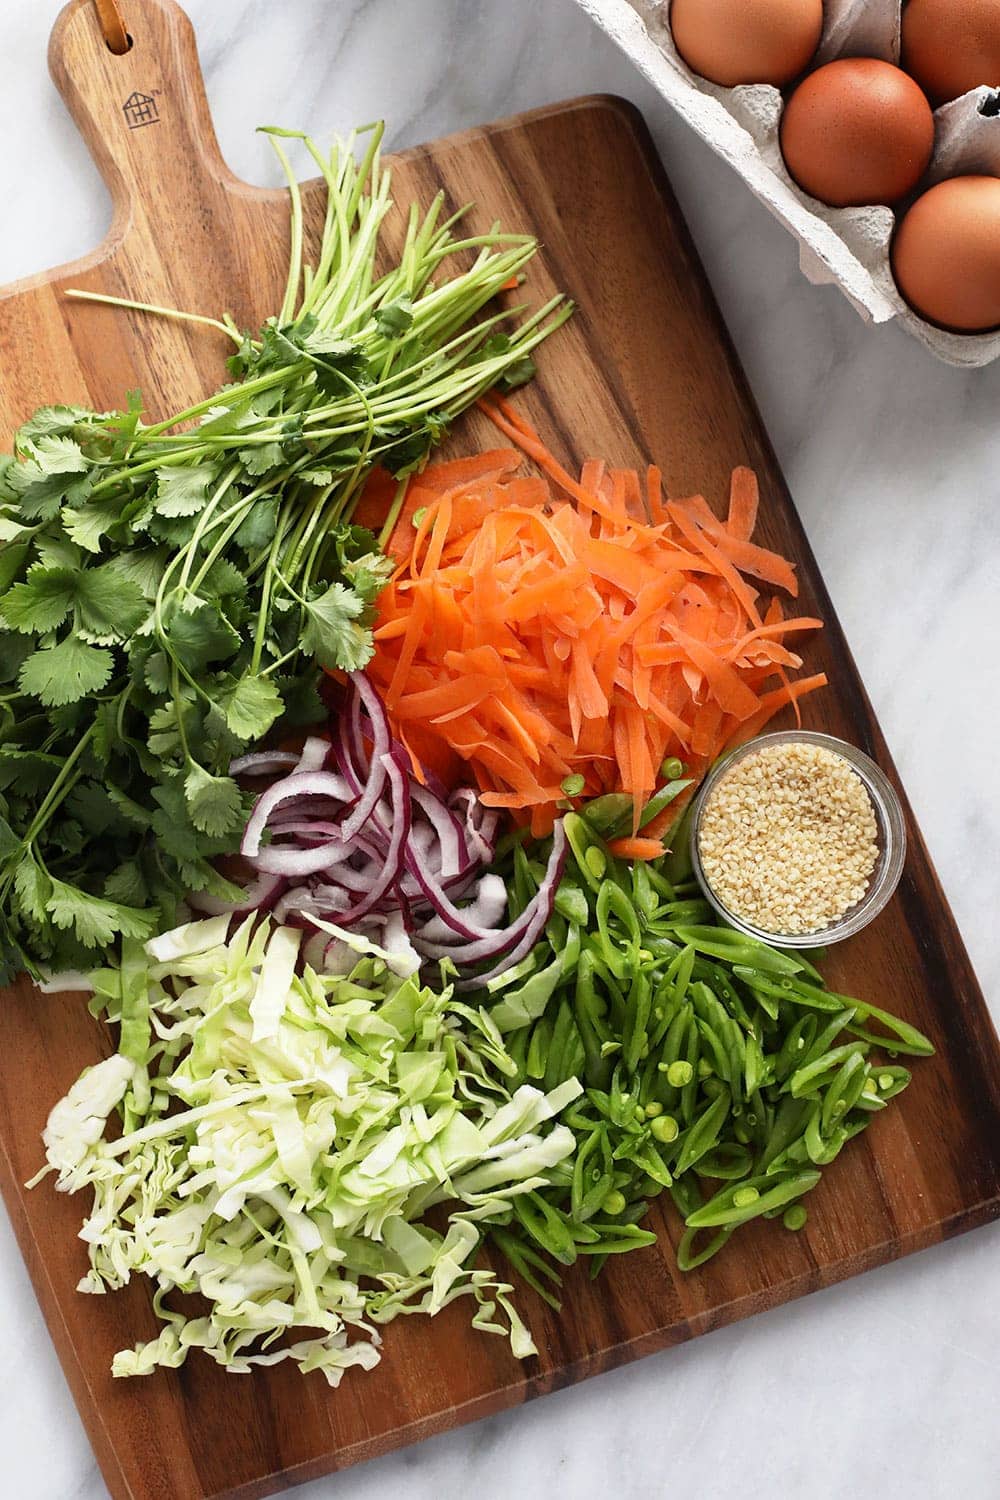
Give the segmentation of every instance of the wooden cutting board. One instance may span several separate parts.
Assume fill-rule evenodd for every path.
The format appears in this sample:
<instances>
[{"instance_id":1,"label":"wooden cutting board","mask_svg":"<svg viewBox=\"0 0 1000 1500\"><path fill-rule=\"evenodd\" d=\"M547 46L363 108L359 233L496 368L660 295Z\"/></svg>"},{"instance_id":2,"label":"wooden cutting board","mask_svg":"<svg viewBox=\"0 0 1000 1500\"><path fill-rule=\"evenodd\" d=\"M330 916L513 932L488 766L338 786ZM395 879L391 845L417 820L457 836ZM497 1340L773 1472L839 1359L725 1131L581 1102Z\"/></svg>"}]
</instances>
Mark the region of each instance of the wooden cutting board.
<instances>
[{"instance_id":1,"label":"wooden cutting board","mask_svg":"<svg viewBox=\"0 0 1000 1500\"><path fill-rule=\"evenodd\" d=\"M542 1355L520 1365L500 1339L472 1333L460 1303L434 1321L402 1320L387 1331L384 1363L372 1374L355 1373L338 1392L288 1366L236 1379L194 1355L184 1370L118 1383L108 1373L113 1352L157 1330L145 1286L97 1299L74 1292L86 1258L76 1238L85 1204L56 1196L48 1182L29 1194L20 1186L41 1164L40 1134L49 1106L111 1044L78 996L42 996L24 983L0 999L0 1183L64 1368L113 1496L149 1500L262 1495L487 1414L795 1297L995 1218L1000 1210L1000 1049L962 943L911 817L908 866L893 904L867 932L831 952L824 969L833 987L887 1004L932 1035L938 1056L916 1066L912 1086L828 1171L810 1201L809 1227L797 1237L762 1222L701 1271L684 1278L673 1265L679 1226L671 1211L652 1210L659 1245L612 1262L597 1285L571 1274L558 1318L526 1291L521 1299ZM479 218L538 233L545 245L529 285L539 300L560 286L578 300L579 314L541 353L539 379L518 398L558 452L577 463L592 452L624 465L659 461L674 494L701 490L718 504L733 464L750 463L762 478L764 540L799 561L803 612L822 614L828 627L809 647L809 668L827 670L832 685L807 703L807 722L857 742L892 775L891 762L707 283L641 119L623 102L599 97L550 108L401 154L394 163L397 202L426 201L441 186L455 204L476 198ZM115 219L107 241L84 261L19 282L0 296L0 438L45 400L77 401L109 409L136 386L158 417L208 393L222 379L223 344L209 332L65 300L61 289L75 284L215 314L227 307L246 326L277 307L286 251L285 198L235 181L218 156L190 26L171 0L130 0L133 50L117 58L104 47L90 0L74 0L58 21L51 47L52 72L114 195ZM471 419L455 435L458 448L491 440Z\"/></svg>"}]
</instances>

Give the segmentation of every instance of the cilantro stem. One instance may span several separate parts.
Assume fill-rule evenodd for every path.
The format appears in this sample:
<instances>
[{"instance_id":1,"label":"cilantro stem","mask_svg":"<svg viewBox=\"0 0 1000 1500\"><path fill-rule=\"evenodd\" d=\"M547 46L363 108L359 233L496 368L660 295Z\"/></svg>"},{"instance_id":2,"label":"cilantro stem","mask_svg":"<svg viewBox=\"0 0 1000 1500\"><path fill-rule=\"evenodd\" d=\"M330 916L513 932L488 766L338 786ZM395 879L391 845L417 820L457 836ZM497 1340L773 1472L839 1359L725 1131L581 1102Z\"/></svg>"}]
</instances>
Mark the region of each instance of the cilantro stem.
<instances>
[{"instance_id":1,"label":"cilantro stem","mask_svg":"<svg viewBox=\"0 0 1000 1500\"><path fill-rule=\"evenodd\" d=\"M66 288L64 295L71 298L152 314L173 320L189 322L214 328L220 331L239 344L242 340L225 322L207 316L77 288Z\"/></svg>"},{"instance_id":2,"label":"cilantro stem","mask_svg":"<svg viewBox=\"0 0 1000 1500\"><path fill-rule=\"evenodd\" d=\"M381 551L385 550L394 530L405 502L405 498L409 487L409 476L404 476L399 483L392 503L378 538L378 544Z\"/></svg>"}]
</instances>

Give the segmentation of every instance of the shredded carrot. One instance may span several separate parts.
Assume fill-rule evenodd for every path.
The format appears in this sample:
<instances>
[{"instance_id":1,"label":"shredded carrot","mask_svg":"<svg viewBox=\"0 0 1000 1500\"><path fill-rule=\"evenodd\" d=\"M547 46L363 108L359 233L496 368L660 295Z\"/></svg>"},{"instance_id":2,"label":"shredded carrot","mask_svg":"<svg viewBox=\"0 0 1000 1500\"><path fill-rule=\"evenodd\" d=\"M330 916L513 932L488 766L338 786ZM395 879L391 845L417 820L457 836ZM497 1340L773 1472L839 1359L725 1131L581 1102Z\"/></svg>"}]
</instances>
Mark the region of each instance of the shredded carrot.
<instances>
[{"instance_id":1,"label":"shredded carrot","mask_svg":"<svg viewBox=\"0 0 1000 1500\"><path fill-rule=\"evenodd\" d=\"M629 860L651 860L659 858L666 852L663 843L658 839L639 836L618 838L608 841L608 849L614 856Z\"/></svg>"},{"instance_id":2,"label":"shredded carrot","mask_svg":"<svg viewBox=\"0 0 1000 1500\"><path fill-rule=\"evenodd\" d=\"M785 558L751 541L758 508L757 480L748 468L735 469L724 522L701 496L667 500L657 468L642 476L592 458L575 478L506 400L493 394L480 405L515 447L429 467L412 479L389 544L398 569L380 597L371 675L383 693L395 728L421 772L454 777L463 763L489 806L507 809L537 835L551 829L566 778L583 776L583 798L624 790L634 801L633 837L614 842L625 858L654 858L664 851L659 838L678 814L679 801L638 835L639 812L661 780L664 760L679 756L696 779L723 749L756 732L776 713L826 681L822 675L793 679L802 659L786 646L787 636L820 627L820 620L803 615L787 619L777 596L760 597L759 584L796 596L795 571ZM395 492L379 480L376 498L365 497L365 523L377 528ZM540 472L517 474L524 453Z\"/></svg>"}]
</instances>

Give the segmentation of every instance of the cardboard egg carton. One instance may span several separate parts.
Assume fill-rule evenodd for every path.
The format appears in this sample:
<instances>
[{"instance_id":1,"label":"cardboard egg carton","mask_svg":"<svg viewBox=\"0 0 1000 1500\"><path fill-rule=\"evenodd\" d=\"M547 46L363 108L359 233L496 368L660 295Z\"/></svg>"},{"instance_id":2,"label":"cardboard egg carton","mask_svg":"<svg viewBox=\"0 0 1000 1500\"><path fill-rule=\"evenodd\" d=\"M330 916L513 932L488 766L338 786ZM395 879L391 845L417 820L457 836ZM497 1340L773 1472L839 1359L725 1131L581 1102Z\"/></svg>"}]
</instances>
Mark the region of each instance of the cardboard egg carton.
<instances>
[{"instance_id":1,"label":"cardboard egg carton","mask_svg":"<svg viewBox=\"0 0 1000 1500\"><path fill-rule=\"evenodd\" d=\"M676 53L669 25L670 0L576 0L700 136L742 176L754 193L799 240L801 271L812 284L836 284L867 322L882 323L895 318L940 359L959 367L983 366L1000 357L1000 331L981 334L954 334L924 321L903 300L891 274L889 249L896 218L888 206L834 209L810 197L793 182L785 167L778 142L783 99L780 90L765 84L723 88L692 73ZM932 163L917 192L946 177L971 173L1000 176L1000 91L983 86L935 111L935 148ZM901 0L825 0L825 25L814 66L845 56L869 56L899 63Z\"/></svg>"}]
</instances>

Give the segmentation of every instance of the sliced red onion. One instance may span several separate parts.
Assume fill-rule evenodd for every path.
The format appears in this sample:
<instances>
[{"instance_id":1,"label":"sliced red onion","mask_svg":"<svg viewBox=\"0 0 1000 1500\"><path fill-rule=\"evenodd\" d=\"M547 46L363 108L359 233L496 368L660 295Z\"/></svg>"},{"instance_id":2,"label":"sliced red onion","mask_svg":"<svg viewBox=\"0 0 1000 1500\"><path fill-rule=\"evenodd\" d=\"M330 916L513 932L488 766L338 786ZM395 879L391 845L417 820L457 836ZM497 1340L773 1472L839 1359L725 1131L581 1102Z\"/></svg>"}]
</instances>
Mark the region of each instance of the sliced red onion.
<instances>
[{"instance_id":1,"label":"sliced red onion","mask_svg":"<svg viewBox=\"0 0 1000 1500\"><path fill-rule=\"evenodd\" d=\"M229 765L229 775L235 777L241 775L259 775L272 774L285 768L298 765L300 757L294 752L289 752L276 750L251 753L235 758Z\"/></svg>"},{"instance_id":2,"label":"sliced red onion","mask_svg":"<svg viewBox=\"0 0 1000 1500\"><path fill-rule=\"evenodd\" d=\"M331 742L322 736L309 736L304 743L298 762L298 770L301 772L325 769L332 749Z\"/></svg>"},{"instance_id":3,"label":"sliced red onion","mask_svg":"<svg viewBox=\"0 0 1000 1500\"><path fill-rule=\"evenodd\" d=\"M261 752L233 763L249 775L281 768L289 772L259 796L245 830L241 851L256 872L277 921L311 925L313 917L368 938L396 958L399 972L411 972L422 960L448 959L461 969L491 964L488 973L462 978L463 987L481 984L520 960L541 934L550 915L565 859L566 837L560 824L555 830L552 853L539 892L514 921L504 925L508 899L502 880L485 869L493 856L499 814L484 808L471 787L448 796L434 777L417 783L406 751L392 739L385 707L363 674L352 674L334 741L310 736L297 759L288 752ZM307 950L325 967L356 958L350 946L326 933L323 946L310 937Z\"/></svg>"},{"instance_id":4,"label":"sliced red onion","mask_svg":"<svg viewBox=\"0 0 1000 1500\"><path fill-rule=\"evenodd\" d=\"M351 679L356 695L353 708L356 712L363 704L372 726L373 744L367 781L357 803L344 823L341 836L346 841L352 839L365 824L380 801L386 783L387 759L392 747L388 720L380 698L362 673L353 673Z\"/></svg>"},{"instance_id":5,"label":"sliced red onion","mask_svg":"<svg viewBox=\"0 0 1000 1500\"><path fill-rule=\"evenodd\" d=\"M555 893L565 865L568 840L561 821L554 826L553 845L544 877L536 895L516 920L506 928L483 936L465 945L425 942L418 936L417 944L427 956L438 958L450 957L457 963L465 964L482 962L521 946L523 935L528 932L534 932L529 948L541 933L550 915Z\"/></svg>"},{"instance_id":6,"label":"sliced red onion","mask_svg":"<svg viewBox=\"0 0 1000 1500\"><path fill-rule=\"evenodd\" d=\"M503 919L507 906L507 892L503 880L495 874L485 874L477 883L476 895L472 902L462 910L471 927L478 929L497 929ZM421 934L422 940L453 944L455 933L440 916L434 915L422 925Z\"/></svg>"},{"instance_id":7,"label":"sliced red onion","mask_svg":"<svg viewBox=\"0 0 1000 1500\"><path fill-rule=\"evenodd\" d=\"M307 796L338 797L344 784L342 779L331 773L315 770L303 772L298 770L292 775L273 785L258 799L245 829L240 852L247 858L254 858L260 852L261 838L271 813L280 803L292 798Z\"/></svg>"},{"instance_id":8,"label":"sliced red onion","mask_svg":"<svg viewBox=\"0 0 1000 1500\"><path fill-rule=\"evenodd\" d=\"M410 788L406 777L392 755L387 753L382 758L393 797L393 819L390 832L390 841L385 854L385 862L381 874L377 876L367 894L344 914L344 924L368 914L400 875L411 816Z\"/></svg>"},{"instance_id":9,"label":"sliced red onion","mask_svg":"<svg viewBox=\"0 0 1000 1500\"><path fill-rule=\"evenodd\" d=\"M331 840L316 846L291 845L287 847L273 844L264 847L252 858L256 868L270 874L300 879L312 874L327 870L348 858L351 852L350 847L337 840Z\"/></svg>"}]
</instances>

